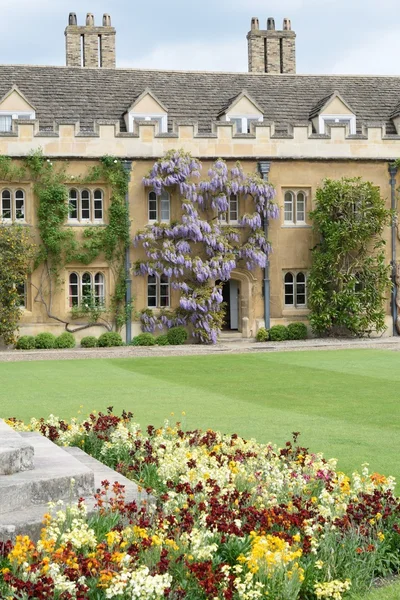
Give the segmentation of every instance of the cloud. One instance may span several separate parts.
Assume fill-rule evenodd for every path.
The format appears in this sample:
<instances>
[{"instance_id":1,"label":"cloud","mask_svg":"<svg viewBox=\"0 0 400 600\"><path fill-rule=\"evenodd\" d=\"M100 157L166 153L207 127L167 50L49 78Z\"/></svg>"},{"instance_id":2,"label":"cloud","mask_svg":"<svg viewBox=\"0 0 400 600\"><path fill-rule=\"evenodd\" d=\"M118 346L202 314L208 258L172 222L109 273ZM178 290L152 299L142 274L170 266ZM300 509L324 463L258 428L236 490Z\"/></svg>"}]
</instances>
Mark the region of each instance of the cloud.
<instances>
[{"instance_id":1,"label":"cloud","mask_svg":"<svg viewBox=\"0 0 400 600\"><path fill-rule=\"evenodd\" d=\"M399 54L400 56L400 37L397 29L393 30L382 30L374 31L373 35L368 33L365 40L360 44L352 48L343 49L342 54L333 64L330 70L332 73L343 74L369 74L392 75L400 75Z\"/></svg>"},{"instance_id":2,"label":"cloud","mask_svg":"<svg viewBox=\"0 0 400 600\"><path fill-rule=\"evenodd\" d=\"M216 71L247 71L247 53L246 42L240 43L235 40L231 40L211 43L204 39L204 42L197 41L166 44L157 46L148 53L136 59L118 61L118 67L160 69L185 70Z\"/></svg>"}]
</instances>

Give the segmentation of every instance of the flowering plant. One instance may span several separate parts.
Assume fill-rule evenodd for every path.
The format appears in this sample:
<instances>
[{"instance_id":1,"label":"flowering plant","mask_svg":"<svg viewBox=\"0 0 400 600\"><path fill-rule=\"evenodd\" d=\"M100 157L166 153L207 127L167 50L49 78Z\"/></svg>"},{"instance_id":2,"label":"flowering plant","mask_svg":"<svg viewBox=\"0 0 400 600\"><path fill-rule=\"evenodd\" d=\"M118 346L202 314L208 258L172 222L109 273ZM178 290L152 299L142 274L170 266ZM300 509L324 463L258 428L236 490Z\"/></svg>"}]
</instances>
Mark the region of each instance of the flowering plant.
<instances>
[{"instance_id":1,"label":"flowering plant","mask_svg":"<svg viewBox=\"0 0 400 600\"><path fill-rule=\"evenodd\" d=\"M163 275L172 279L172 287L180 291L180 304L178 313L171 319L172 325L191 324L194 336L204 343L215 343L223 320L221 286L216 283L229 280L233 270L243 264L246 268L265 267L271 248L262 228L263 219L278 217L278 206L274 203L275 191L273 186L255 175L245 176L239 162L230 171L223 159L218 159L208 171L208 180L194 181L200 177L201 163L183 151L171 151L154 164L149 174L143 181L144 185L153 189L158 197L164 191L177 189L181 198L182 215L180 221L169 223L153 223L135 235L134 243L142 245L148 259L136 261L135 270L137 275ZM236 221L239 228L228 225L229 202L232 195L240 199L241 203L251 208L252 212L244 214ZM145 311L141 317L143 330L154 332L156 327L171 326L165 319L150 315Z\"/></svg>"}]
</instances>

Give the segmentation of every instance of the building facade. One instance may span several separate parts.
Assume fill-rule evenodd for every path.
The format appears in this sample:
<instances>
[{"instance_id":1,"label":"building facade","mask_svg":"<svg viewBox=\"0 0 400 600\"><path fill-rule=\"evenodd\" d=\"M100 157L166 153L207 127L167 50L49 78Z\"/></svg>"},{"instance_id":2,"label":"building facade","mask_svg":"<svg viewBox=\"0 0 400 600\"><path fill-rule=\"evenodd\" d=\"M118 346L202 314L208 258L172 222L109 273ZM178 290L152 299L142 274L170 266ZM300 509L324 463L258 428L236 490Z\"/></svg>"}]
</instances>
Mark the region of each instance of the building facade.
<instances>
[{"instance_id":1,"label":"building facade","mask_svg":"<svg viewBox=\"0 0 400 600\"><path fill-rule=\"evenodd\" d=\"M93 15L87 14L86 25L79 25L71 12L66 30L66 67L0 65L0 153L18 164L40 148L47 160L66 168L69 211L64 227L72 229L79 240L88 229L104 227L108 223L111 189L107 181L88 182L84 177L106 154L124 162L130 173L129 194L130 237L151 222L175 220L180 214L179 192L171 187L168 197L158 198L141 182L155 161L171 149L183 149L202 161L204 174L215 159L223 158L229 166L240 160L245 173L264 172L276 189L280 218L270 222L269 237L273 249L269 267L270 297L265 300L265 273L260 269L237 268L224 286L224 298L228 304L227 328L252 338L268 317L271 325L307 319L307 278L311 263L311 250L317 242L308 213L314 208L315 192L324 179L359 176L378 185L389 207L395 205L396 173L388 167L400 157L400 77L336 76L296 75L295 35L287 18L281 30L276 30L274 20L268 18L267 29L260 29L258 19L252 19L248 39L249 73L189 72L115 69L115 32L108 14L97 27ZM99 301L108 304L116 283L115 274L101 252L89 265L74 261L66 263L52 302L52 312L38 299L41 271L38 267L20 288L23 311L19 332L32 335L41 331L61 332L88 291ZM28 226L39 242L38 202L33 179L0 181L1 222L5 227L14 222ZM179 304L179 292L172 290L168 282L136 276L128 269L135 309L175 307ZM387 260L395 270L398 239L390 227L385 232ZM387 302L387 335L394 333L395 293ZM245 208L240 199L230 207L229 219L234 227ZM129 261L132 265L142 254L131 243ZM77 337L101 332L97 325L77 333ZM139 333L140 325L133 315L132 335Z\"/></svg>"}]
</instances>

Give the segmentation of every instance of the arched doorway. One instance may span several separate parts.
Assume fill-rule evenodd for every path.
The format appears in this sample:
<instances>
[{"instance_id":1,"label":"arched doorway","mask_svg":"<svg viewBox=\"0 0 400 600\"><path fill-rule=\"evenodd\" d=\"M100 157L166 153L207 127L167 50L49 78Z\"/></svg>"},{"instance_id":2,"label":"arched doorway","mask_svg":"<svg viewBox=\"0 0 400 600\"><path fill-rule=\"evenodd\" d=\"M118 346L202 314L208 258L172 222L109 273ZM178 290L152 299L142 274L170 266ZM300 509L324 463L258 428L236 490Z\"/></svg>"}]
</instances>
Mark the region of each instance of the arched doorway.
<instances>
[{"instance_id":1,"label":"arched doorway","mask_svg":"<svg viewBox=\"0 0 400 600\"><path fill-rule=\"evenodd\" d=\"M222 287L223 300L226 306L225 319L223 327L223 330L228 331L238 331L241 329L239 325L240 323L240 282L235 279L230 279L229 281L219 282Z\"/></svg>"}]
</instances>

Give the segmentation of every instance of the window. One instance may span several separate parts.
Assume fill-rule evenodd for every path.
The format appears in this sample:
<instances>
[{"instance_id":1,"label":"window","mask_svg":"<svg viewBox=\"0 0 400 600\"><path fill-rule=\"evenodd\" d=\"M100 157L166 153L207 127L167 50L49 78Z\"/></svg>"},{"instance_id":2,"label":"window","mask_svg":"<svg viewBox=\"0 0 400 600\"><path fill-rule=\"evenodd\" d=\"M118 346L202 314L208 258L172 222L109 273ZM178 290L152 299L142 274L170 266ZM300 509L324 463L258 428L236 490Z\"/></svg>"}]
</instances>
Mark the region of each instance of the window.
<instances>
[{"instance_id":1,"label":"window","mask_svg":"<svg viewBox=\"0 0 400 600\"><path fill-rule=\"evenodd\" d=\"M15 221L25 221L25 192L21 189L14 191L7 189L1 191L1 198L0 209L1 220L10 222Z\"/></svg>"},{"instance_id":2,"label":"window","mask_svg":"<svg viewBox=\"0 0 400 600\"><path fill-rule=\"evenodd\" d=\"M148 198L148 218L149 222L154 222L158 221L165 222L170 222L170 196L168 192L162 191L161 195L157 196L155 192L150 192Z\"/></svg>"},{"instance_id":3,"label":"window","mask_svg":"<svg viewBox=\"0 0 400 600\"><path fill-rule=\"evenodd\" d=\"M130 127L129 131L134 132L134 125L135 121L156 121L158 124L158 133L164 133L168 132L168 116L165 114L157 114L149 115L151 114L130 113L129 115Z\"/></svg>"},{"instance_id":4,"label":"window","mask_svg":"<svg viewBox=\"0 0 400 600\"><path fill-rule=\"evenodd\" d=\"M68 220L71 222L80 222L84 223L97 222L103 222L103 191L99 189L93 191L86 189L80 190L74 189L70 189L69 194L69 211Z\"/></svg>"},{"instance_id":5,"label":"window","mask_svg":"<svg viewBox=\"0 0 400 600\"><path fill-rule=\"evenodd\" d=\"M239 215L239 199L237 194L231 194L229 198L229 207L228 212L219 213L218 218L219 222L223 224L233 224L233 225L238 223Z\"/></svg>"},{"instance_id":6,"label":"window","mask_svg":"<svg viewBox=\"0 0 400 600\"><path fill-rule=\"evenodd\" d=\"M319 134L326 134L326 124L335 124L348 125L349 127L350 134L356 134L356 115L331 115L325 114L323 115L319 115Z\"/></svg>"},{"instance_id":7,"label":"window","mask_svg":"<svg viewBox=\"0 0 400 600\"><path fill-rule=\"evenodd\" d=\"M25 282L20 282L22 283L16 285L16 289L18 294L20 308L26 308L27 306L27 283Z\"/></svg>"},{"instance_id":8,"label":"window","mask_svg":"<svg viewBox=\"0 0 400 600\"><path fill-rule=\"evenodd\" d=\"M69 296L68 296L70 308L79 306L82 304L91 304L93 303L98 306L103 306L105 303L105 281L104 274L100 272L94 274L87 272L80 274L74 272L69 275Z\"/></svg>"},{"instance_id":9,"label":"window","mask_svg":"<svg viewBox=\"0 0 400 600\"><path fill-rule=\"evenodd\" d=\"M285 192L284 199L284 223L293 225L297 224L302 225L306 224L306 194L303 190L295 191L289 190Z\"/></svg>"},{"instance_id":10,"label":"window","mask_svg":"<svg viewBox=\"0 0 400 600\"><path fill-rule=\"evenodd\" d=\"M35 112L30 112L12 113L5 111L0 111L0 132L12 132L12 122L17 119L22 120L28 120L35 119Z\"/></svg>"},{"instance_id":11,"label":"window","mask_svg":"<svg viewBox=\"0 0 400 600\"><path fill-rule=\"evenodd\" d=\"M289 272L284 275L284 305L297 308L305 308L307 304L306 293L306 274L302 272L293 273Z\"/></svg>"},{"instance_id":12,"label":"window","mask_svg":"<svg viewBox=\"0 0 400 600\"><path fill-rule=\"evenodd\" d=\"M147 293L148 303L148 307L155 308L164 308L170 306L170 281L168 277L164 275L159 276L155 275L149 275L148 278Z\"/></svg>"},{"instance_id":13,"label":"window","mask_svg":"<svg viewBox=\"0 0 400 600\"><path fill-rule=\"evenodd\" d=\"M251 133L251 127L253 123L258 123L263 121L263 116L253 115L249 115L245 116L233 116L231 117L227 116L227 121L233 123L235 127L235 134Z\"/></svg>"}]
</instances>

